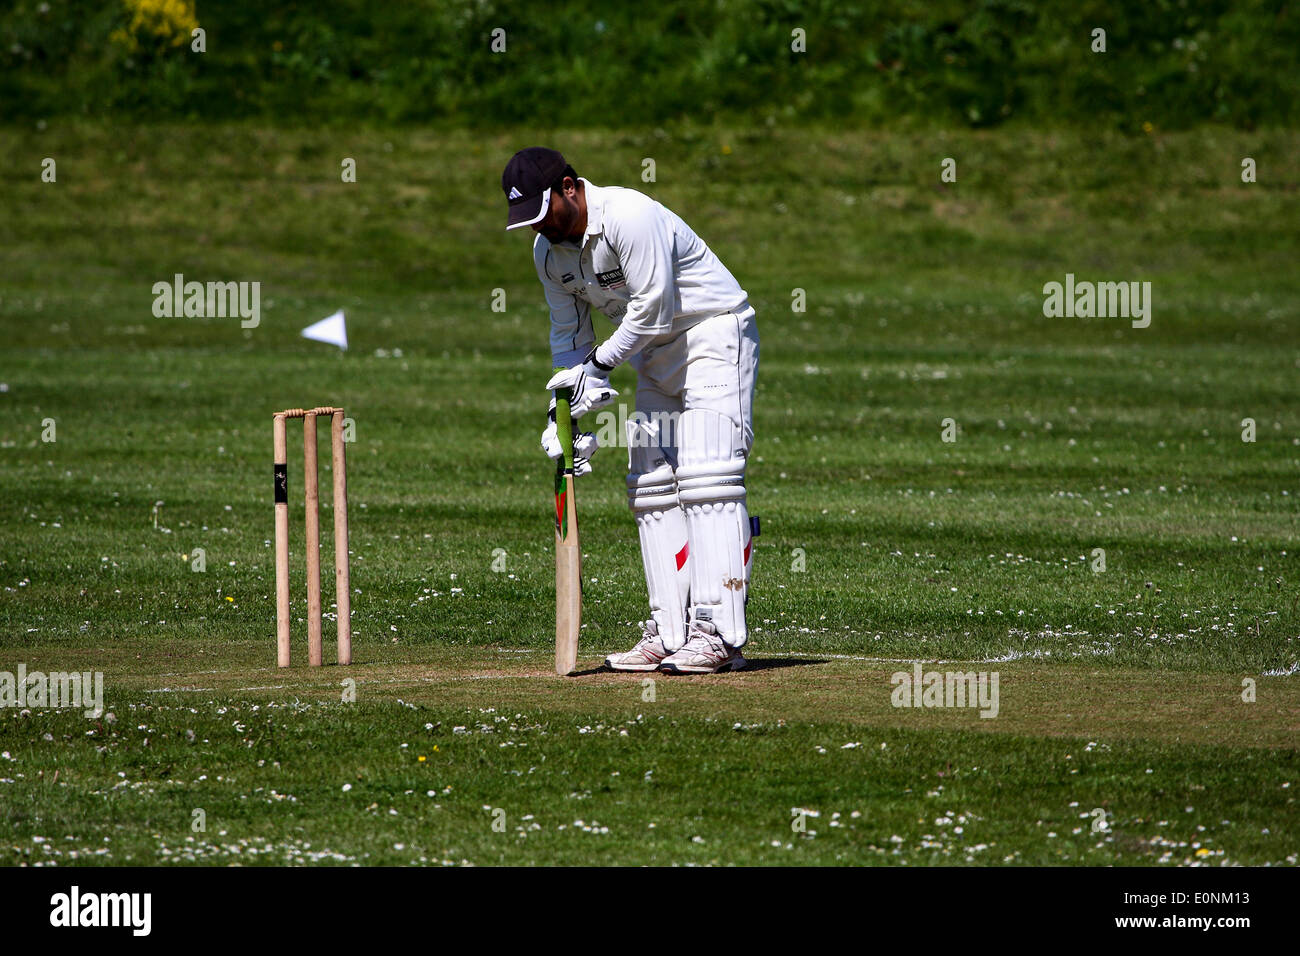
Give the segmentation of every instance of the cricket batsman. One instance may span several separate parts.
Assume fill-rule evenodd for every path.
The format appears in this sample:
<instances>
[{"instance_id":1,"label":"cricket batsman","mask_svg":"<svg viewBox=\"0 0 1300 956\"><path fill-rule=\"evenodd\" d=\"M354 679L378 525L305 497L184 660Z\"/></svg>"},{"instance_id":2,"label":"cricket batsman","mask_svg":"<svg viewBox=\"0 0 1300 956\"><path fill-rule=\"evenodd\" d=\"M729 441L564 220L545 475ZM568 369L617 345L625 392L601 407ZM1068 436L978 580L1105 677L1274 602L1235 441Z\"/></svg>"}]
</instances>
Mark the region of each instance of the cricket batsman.
<instances>
[{"instance_id":1,"label":"cricket batsman","mask_svg":"<svg viewBox=\"0 0 1300 956\"><path fill-rule=\"evenodd\" d=\"M579 177L558 151L532 146L513 155L501 179L509 206L507 229L532 227L534 264L550 311L552 367L564 368L546 383L545 389L570 388L574 419L610 405L618 395L608 377L624 361L637 370L636 414L627 418L628 500L638 528L650 606L639 642L629 651L611 655L604 663L613 670L711 673L744 668L745 616L754 534L746 505L745 469L753 441L752 402L760 350L754 310L734 277L696 233L675 213L637 190L595 184ZM597 441L591 432L575 436L575 474L589 473ZM553 400L541 446L552 459L561 457ZM611 335L597 347L591 309L601 311L615 326Z\"/></svg>"}]
</instances>

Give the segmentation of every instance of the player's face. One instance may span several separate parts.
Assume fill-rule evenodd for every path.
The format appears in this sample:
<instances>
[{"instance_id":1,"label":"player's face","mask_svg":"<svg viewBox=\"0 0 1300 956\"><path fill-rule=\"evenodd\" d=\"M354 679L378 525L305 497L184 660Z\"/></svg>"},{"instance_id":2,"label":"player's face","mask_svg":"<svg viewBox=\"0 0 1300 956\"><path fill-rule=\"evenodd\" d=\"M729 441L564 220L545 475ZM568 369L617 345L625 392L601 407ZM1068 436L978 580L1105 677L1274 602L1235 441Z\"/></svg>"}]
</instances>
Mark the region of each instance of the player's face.
<instances>
[{"instance_id":1,"label":"player's face","mask_svg":"<svg viewBox=\"0 0 1300 956\"><path fill-rule=\"evenodd\" d=\"M572 191L576 185L571 178L565 178L565 190L552 191L547 214L541 221L532 225L533 230L543 235L548 241L555 243L567 240L577 241L581 239L582 229L579 220L581 211L575 197L571 199L566 193Z\"/></svg>"}]
</instances>

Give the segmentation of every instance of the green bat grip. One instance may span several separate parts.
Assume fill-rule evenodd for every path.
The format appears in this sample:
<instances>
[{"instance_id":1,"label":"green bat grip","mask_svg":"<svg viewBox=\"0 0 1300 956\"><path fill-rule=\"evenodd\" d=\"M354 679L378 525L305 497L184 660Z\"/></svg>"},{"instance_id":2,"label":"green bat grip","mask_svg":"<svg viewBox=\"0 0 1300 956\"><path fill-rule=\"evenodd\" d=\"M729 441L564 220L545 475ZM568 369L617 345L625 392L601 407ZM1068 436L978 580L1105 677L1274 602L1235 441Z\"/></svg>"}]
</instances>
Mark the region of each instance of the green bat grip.
<instances>
[{"instance_id":1,"label":"green bat grip","mask_svg":"<svg viewBox=\"0 0 1300 956\"><path fill-rule=\"evenodd\" d=\"M572 473L574 466L573 429L570 405L571 391L567 388L555 389L557 436L562 448L562 456L564 470ZM563 371L563 368L555 368L556 372Z\"/></svg>"}]
</instances>

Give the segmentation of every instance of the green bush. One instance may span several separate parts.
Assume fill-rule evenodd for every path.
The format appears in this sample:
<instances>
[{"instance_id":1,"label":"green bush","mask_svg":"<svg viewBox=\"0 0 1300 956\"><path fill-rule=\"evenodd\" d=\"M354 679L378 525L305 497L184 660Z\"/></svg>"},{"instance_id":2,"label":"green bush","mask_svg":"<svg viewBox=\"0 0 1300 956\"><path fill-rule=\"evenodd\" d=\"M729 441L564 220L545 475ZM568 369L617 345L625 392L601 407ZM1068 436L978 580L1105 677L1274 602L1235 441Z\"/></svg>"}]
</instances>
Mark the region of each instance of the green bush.
<instances>
[{"instance_id":1,"label":"green bush","mask_svg":"<svg viewBox=\"0 0 1300 956\"><path fill-rule=\"evenodd\" d=\"M958 2L728 0L611 5L603 12L571 0L541 5L513 0L413 0L393 4L332 0L300 5L197 0L197 19L206 32L207 52L191 53L188 43L131 53L113 38L129 21L125 0L19 0L0 12L0 114L11 120L74 114L145 118L261 118L308 123L380 120L489 127L516 123L618 126L720 117L764 122L812 120L986 126L1020 119L1038 124L1097 123L1124 129L1184 127L1209 120L1242 126L1295 124L1300 101L1300 12L1280 0L1146 0L1128 3L1067 0ZM488 45L495 28L506 30L507 51L494 55ZM1107 30L1107 53L1090 51L1091 30ZM806 30L807 53L790 50L794 29Z\"/></svg>"}]
</instances>

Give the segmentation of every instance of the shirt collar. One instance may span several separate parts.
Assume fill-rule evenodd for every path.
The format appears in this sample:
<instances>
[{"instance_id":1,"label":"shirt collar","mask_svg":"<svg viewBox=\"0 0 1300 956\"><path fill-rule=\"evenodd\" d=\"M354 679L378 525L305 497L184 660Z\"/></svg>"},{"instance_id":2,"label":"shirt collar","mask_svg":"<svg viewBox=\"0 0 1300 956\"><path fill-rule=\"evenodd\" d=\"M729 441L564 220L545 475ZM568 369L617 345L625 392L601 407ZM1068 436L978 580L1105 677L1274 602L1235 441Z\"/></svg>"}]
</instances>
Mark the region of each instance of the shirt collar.
<instances>
[{"instance_id":1,"label":"shirt collar","mask_svg":"<svg viewBox=\"0 0 1300 956\"><path fill-rule=\"evenodd\" d=\"M584 247L588 238L603 233L604 189L579 176L580 181L584 184L584 192L587 208L587 223L583 239Z\"/></svg>"}]
</instances>

